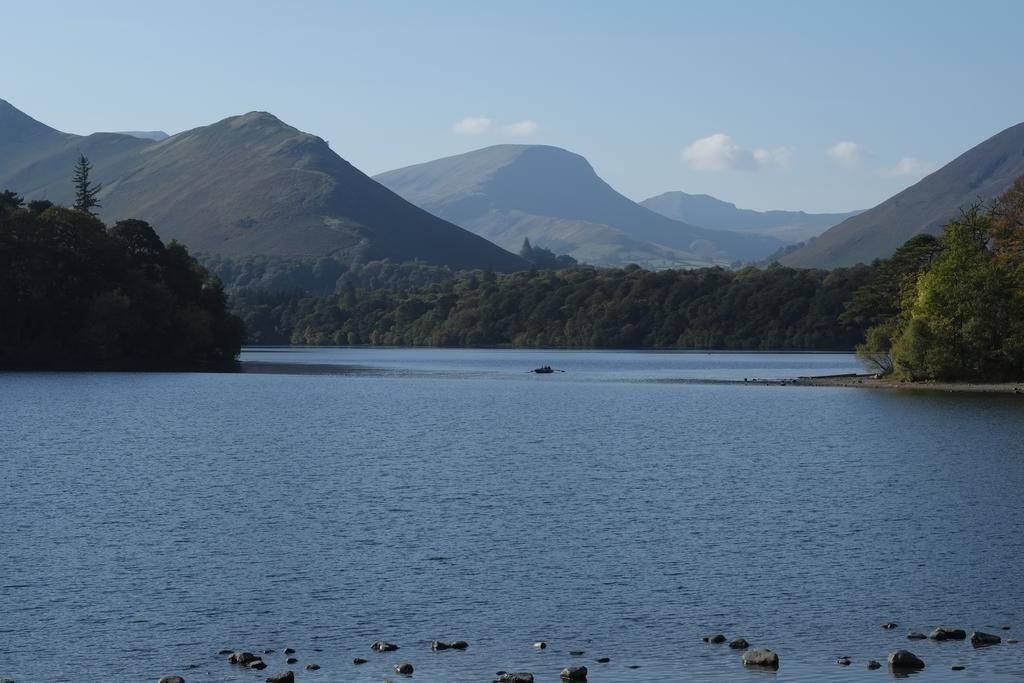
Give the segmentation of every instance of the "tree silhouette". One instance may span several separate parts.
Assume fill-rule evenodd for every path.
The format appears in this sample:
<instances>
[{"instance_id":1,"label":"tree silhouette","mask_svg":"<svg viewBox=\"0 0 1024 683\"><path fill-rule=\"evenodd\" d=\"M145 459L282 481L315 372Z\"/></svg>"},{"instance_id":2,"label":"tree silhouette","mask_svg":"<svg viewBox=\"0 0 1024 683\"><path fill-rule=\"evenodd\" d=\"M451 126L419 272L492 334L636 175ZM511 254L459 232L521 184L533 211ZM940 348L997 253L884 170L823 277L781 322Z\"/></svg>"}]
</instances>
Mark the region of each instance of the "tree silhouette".
<instances>
[{"instance_id":1,"label":"tree silhouette","mask_svg":"<svg viewBox=\"0 0 1024 683\"><path fill-rule=\"evenodd\" d=\"M75 199L74 208L95 216L93 209L101 206L101 202L96 198L102 188L100 184L93 185L90 179L91 164L85 154L80 154L79 159L75 166L73 180L75 191Z\"/></svg>"}]
</instances>

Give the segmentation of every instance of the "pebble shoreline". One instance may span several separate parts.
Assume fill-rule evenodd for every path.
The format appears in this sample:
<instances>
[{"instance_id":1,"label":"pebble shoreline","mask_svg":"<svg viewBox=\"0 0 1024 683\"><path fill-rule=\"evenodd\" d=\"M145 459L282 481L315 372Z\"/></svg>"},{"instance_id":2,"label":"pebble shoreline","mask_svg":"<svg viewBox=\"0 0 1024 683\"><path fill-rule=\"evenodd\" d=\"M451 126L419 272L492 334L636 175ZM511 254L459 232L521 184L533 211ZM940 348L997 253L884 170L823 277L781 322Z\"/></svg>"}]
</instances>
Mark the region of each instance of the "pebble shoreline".
<instances>
[{"instance_id":1,"label":"pebble shoreline","mask_svg":"<svg viewBox=\"0 0 1024 683\"><path fill-rule=\"evenodd\" d=\"M723 633L712 633L701 638L709 646L725 647L740 653L737 663L744 667L777 672L781 665L780 655L770 649L762 647L755 648L743 637L727 638ZM1004 638L997 634L974 630L969 637L966 629L937 627L927 635L911 629L904 638L910 641L930 640L935 642L950 641L963 641L975 649L985 649L1004 644L1013 646L1019 642L1016 638ZM926 661L907 649L895 649L884 658L892 674L899 675L926 669ZM243 650L222 649L216 654L225 658L228 665L257 670L269 668L262 655L274 654L273 649L263 649L261 654ZM534 683L534 672L497 670L493 675L493 683ZM561 669L559 676L562 681L586 682L592 670L581 664L570 664ZM466 650L470 645L464 640L449 641L433 640L430 644L430 651ZM400 648L398 644L378 639L369 645L369 650L377 654L397 652ZM266 683L294 683L297 673L290 669L265 677ZM412 678L416 669L411 662L395 662L392 669L404 678ZM287 647L282 650L288 664L299 664L295 648ZM186 683L186 679L179 675L166 675L158 679L157 683ZM852 665L855 661L844 654L834 659L837 665L844 667ZM865 667L871 671L884 667L876 658L865 661ZM612 658L600 655L592 660L598 665L608 664ZM538 651L548 649L547 641L536 641L531 645ZM313 661L303 665L307 671L318 671L322 667ZM882 630L892 631L898 628L898 623L888 622L881 625ZM583 650L567 650L567 656L576 658L584 656ZM358 656L351 661L355 667L370 661ZM966 667L960 664L952 664L951 671L964 671ZM0 677L0 683L16 683L14 679ZM1001 626L998 630L1009 631L1011 626ZM543 672L553 678L554 670ZM630 669L640 668L635 665L629 665Z\"/></svg>"}]
</instances>

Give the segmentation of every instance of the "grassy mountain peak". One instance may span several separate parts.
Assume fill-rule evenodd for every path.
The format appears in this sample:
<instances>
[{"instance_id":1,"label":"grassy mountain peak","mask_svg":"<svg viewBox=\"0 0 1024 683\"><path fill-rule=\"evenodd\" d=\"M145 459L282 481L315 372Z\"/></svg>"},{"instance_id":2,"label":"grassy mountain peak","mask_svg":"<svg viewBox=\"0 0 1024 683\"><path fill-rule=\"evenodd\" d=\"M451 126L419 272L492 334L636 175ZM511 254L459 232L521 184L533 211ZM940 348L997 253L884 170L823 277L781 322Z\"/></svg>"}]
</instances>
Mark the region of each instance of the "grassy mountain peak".
<instances>
[{"instance_id":1,"label":"grassy mountain peak","mask_svg":"<svg viewBox=\"0 0 1024 683\"><path fill-rule=\"evenodd\" d=\"M252 111L156 141L117 133L98 133L88 136L68 135L42 126L33 139L19 146L17 155L0 156L0 187L13 189L30 199L42 198L68 203L71 194L70 171L79 154L85 154L93 164L93 180L103 184L101 216L109 222L131 217L151 221L164 240L177 239L196 251L228 256L279 255L310 257L333 256L358 262L385 258L399 261L418 260L454 268L487 268L511 270L527 267L520 258L415 206L378 184L336 154L322 138L296 129L267 112ZM7 137L22 139L31 119L10 106L4 117L14 121L9 130L0 123L0 145Z\"/></svg>"}]
</instances>

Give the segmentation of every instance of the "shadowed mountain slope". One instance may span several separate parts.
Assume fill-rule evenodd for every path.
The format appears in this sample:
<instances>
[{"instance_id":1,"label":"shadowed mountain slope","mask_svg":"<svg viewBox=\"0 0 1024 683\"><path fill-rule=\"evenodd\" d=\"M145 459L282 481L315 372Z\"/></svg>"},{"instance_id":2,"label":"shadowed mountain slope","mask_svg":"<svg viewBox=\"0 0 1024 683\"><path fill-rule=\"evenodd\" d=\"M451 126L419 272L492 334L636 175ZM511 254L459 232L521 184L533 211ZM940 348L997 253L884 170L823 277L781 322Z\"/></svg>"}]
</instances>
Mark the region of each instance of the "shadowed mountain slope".
<instances>
[{"instance_id":1,"label":"shadowed mountain slope","mask_svg":"<svg viewBox=\"0 0 1024 683\"><path fill-rule=\"evenodd\" d=\"M827 231L811 243L781 259L785 265L801 267L829 267L844 266L890 256L897 248L913 236L920 233L939 234L946 223L975 201L989 201L1003 193L1017 177L1024 174L1024 122L1005 130L969 150L942 168L875 207L848 219Z\"/></svg>"}]
</instances>

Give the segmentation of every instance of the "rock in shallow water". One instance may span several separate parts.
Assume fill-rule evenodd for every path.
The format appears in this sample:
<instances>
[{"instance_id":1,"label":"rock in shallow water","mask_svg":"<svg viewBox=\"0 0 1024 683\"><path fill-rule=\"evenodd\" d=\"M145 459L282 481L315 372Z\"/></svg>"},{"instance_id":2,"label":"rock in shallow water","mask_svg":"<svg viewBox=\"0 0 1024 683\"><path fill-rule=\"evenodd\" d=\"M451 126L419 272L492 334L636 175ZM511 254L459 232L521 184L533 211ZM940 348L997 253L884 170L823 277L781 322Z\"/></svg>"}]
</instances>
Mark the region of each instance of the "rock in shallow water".
<instances>
[{"instance_id":1,"label":"rock in shallow water","mask_svg":"<svg viewBox=\"0 0 1024 683\"><path fill-rule=\"evenodd\" d=\"M927 638L923 633L917 632L909 632L906 637L910 640L923 640Z\"/></svg>"},{"instance_id":2,"label":"rock in shallow water","mask_svg":"<svg viewBox=\"0 0 1024 683\"><path fill-rule=\"evenodd\" d=\"M287 664L294 664L298 662L298 659L294 657L289 657L285 660Z\"/></svg>"},{"instance_id":3,"label":"rock in shallow water","mask_svg":"<svg viewBox=\"0 0 1024 683\"><path fill-rule=\"evenodd\" d=\"M159 679L158 683L185 683L185 681L182 677L178 676L164 676Z\"/></svg>"},{"instance_id":4,"label":"rock in shallow water","mask_svg":"<svg viewBox=\"0 0 1024 683\"><path fill-rule=\"evenodd\" d=\"M888 654L888 663L891 669L895 671L907 671L920 670L925 668L925 663L918 657L909 651L903 650L898 650Z\"/></svg>"},{"instance_id":5,"label":"rock in shallow water","mask_svg":"<svg viewBox=\"0 0 1024 683\"><path fill-rule=\"evenodd\" d=\"M881 668L881 664L876 660L869 660L867 663L867 668L872 670L876 669Z\"/></svg>"},{"instance_id":6,"label":"rock in shallow water","mask_svg":"<svg viewBox=\"0 0 1024 683\"><path fill-rule=\"evenodd\" d=\"M970 640L973 647L981 647L999 644L1001 641L1001 637L997 635L974 631L972 634Z\"/></svg>"},{"instance_id":7,"label":"rock in shallow water","mask_svg":"<svg viewBox=\"0 0 1024 683\"><path fill-rule=\"evenodd\" d=\"M498 680L501 683L534 683L534 677L532 673L526 672L505 672L500 674Z\"/></svg>"},{"instance_id":8,"label":"rock in shallow water","mask_svg":"<svg viewBox=\"0 0 1024 683\"><path fill-rule=\"evenodd\" d=\"M724 642L728 639L722 634L712 634L712 635L703 636L702 640L707 643L714 644L719 644Z\"/></svg>"},{"instance_id":9,"label":"rock in shallow water","mask_svg":"<svg viewBox=\"0 0 1024 683\"><path fill-rule=\"evenodd\" d=\"M250 652L244 651L234 651L229 657L228 661L232 664L236 664L246 666L255 661L260 660L260 657Z\"/></svg>"},{"instance_id":10,"label":"rock in shallow water","mask_svg":"<svg viewBox=\"0 0 1024 683\"><path fill-rule=\"evenodd\" d=\"M248 668L258 670L262 670L267 668L267 664L261 659L256 659L258 660L253 661L248 664Z\"/></svg>"},{"instance_id":11,"label":"rock in shallow water","mask_svg":"<svg viewBox=\"0 0 1024 683\"><path fill-rule=\"evenodd\" d=\"M560 678L564 681L587 681L588 668L584 666L571 666L563 669L560 673Z\"/></svg>"},{"instance_id":12,"label":"rock in shallow water","mask_svg":"<svg viewBox=\"0 0 1024 683\"><path fill-rule=\"evenodd\" d=\"M432 650L439 651L450 649L455 649L462 650L468 648L468 642L459 640L448 642L445 641L433 640L431 644Z\"/></svg>"},{"instance_id":13,"label":"rock in shallow water","mask_svg":"<svg viewBox=\"0 0 1024 683\"><path fill-rule=\"evenodd\" d=\"M315 671L315 670L319 670L321 668L319 664L314 663L310 663L305 666L306 670Z\"/></svg>"},{"instance_id":14,"label":"rock in shallow water","mask_svg":"<svg viewBox=\"0 0 1024 683\"><path fill-rule=\"evenodd\" d=\"M357 657L353 659L353 664L357 665L366 664L368 660L358 657Z\"/></svg>"},{"instance_id":15,"label":"rock in shallow water","mask_svg":"<svg viewBox=\"0 0 1024 683\"><path fill-rule=\"evenodd\" d=\"M742 657L743 666L774 668L778 668L779 664L779 659L777 654L767 649L758 649L745 652Z\"/></svg>"},{"instance_id":16,"label":"rock in shallow water","mask_svg":"<svg viewBox=\"0 0 1024 683\"><path fill-rule=\"evenodd\" d=\"M929 638L936 641L957 640L965 640L967 636L966 632L962 629L953 629L942 627L934 629L929 635Z\"/></svg>"},{"instance_id":17,"label":"rock in shallow water","mask_svg":"<svg viewBox=\"0 0 1024 683\"><path fill-rule=\"evenodd\" d=\"M749 648L749 643L743 638L735 638L729 642L729 648L734 649L745 649Z\"/></svg>"},{"instance_id":18,"label":"rock in shallow water","mask_svg":"<svg viewBox=\"0 0 1024 683\"><path fill-rule=\"evenodd\" d=\"M270 676L266 678L266 683L294 683L294 673L291 671L286 671Z\"/></svg>"}]
</instances>

